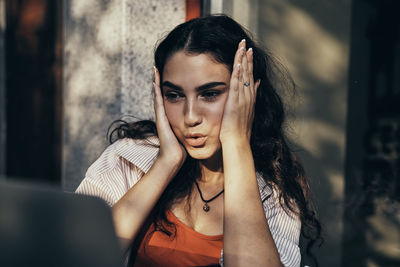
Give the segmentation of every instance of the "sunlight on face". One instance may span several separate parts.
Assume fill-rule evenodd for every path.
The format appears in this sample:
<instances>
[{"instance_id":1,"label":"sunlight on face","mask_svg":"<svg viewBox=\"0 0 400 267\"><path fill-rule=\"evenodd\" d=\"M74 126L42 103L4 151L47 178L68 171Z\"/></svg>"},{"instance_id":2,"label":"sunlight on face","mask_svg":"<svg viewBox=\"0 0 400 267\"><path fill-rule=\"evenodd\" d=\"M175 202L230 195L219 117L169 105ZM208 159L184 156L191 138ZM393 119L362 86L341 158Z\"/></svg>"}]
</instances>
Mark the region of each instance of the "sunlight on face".
<instances>
[{"instance_id":1,"label":"sunlight on face","mask_svg":"<svg viewBox=\"0 0 400 267\"><path fill-rule=\"evenodd\" d=\"M227 66L217 62L208 55L204 54L190 55L180 51L171 56L164 68L162 85L164 96L164 103L167 117L174 132L178 139L185 147L190 156L196 159L208 159L220 150L221 146L219 139L220 128L225 104L228 94L230 78L231 74Z\"/></svg>"}]
</instances>

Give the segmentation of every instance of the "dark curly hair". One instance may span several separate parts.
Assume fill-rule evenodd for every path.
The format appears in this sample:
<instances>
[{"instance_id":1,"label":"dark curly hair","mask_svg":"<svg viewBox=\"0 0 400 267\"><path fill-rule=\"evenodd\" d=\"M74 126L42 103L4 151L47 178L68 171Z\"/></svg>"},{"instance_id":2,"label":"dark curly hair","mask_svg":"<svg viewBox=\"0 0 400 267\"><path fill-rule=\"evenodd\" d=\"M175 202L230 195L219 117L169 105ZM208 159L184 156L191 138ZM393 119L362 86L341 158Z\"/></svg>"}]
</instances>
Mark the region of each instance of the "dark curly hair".
<instances>
[{"instance_id":1,"label":"dark curly hair","mask_svg":"<svg viewBox=\"0 0 400 267\"><path fill-rule=\"evenodd\" d=\"M281 204L285 210L298 214L302 223L302 235L309 240L306 250L307 254L312 256L310 250L312 246L321 236L321 227L312 204L309 184L301 164L289 147L283 128L285 116L283 104L277 92L276 87L283 84L287 88L294 88L294 84L287 72L273 57L253 41L250 34L231 18L224 15L214 15L205 17L193 19L177 26L159 43L155 51L155 64L163 80L162 74L166 63L173 54L179 51L195 55L204 53L209 55L216 61L229 67L232 73L234 57L238 43L245 38L247 46L253 48L254 80L261 80L260 86L257 91L254 120L252 127L250 143L254 159L256 171L261 174L269 186L275 186L280 193ZM173 225L167 220L165 212L171 205L175 201L191 195L194 182L199 176L199 168L196 160L188 156L180 170L176 176L167 187L153 210L151 219L156 229L169 235L173 234ZM150 135L158 135L154 122L149 120L119 124L110 134L110 142L123 138L145 138Z\"/></svg>"}]
</instances>

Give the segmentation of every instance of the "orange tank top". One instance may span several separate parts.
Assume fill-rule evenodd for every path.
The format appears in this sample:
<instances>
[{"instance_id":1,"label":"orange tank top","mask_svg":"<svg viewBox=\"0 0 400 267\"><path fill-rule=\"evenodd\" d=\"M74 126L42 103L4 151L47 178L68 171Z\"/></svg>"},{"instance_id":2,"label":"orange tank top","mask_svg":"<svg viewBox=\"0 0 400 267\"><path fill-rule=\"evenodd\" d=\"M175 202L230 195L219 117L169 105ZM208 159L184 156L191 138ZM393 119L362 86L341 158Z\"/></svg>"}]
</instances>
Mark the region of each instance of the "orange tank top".
<instances>
[{"instance_id":1,"label":"orange tank top","mask_svg":"<svg viewBox=\"0 0 400 267\"><path fill-rule=\"evenodd\" d=\"M218 264L223 244L223 235L210 236L199 233L189 227L179 220L173 213L174 212L168 210L166 214L169 221L173 222L176 226L176 236L173 238L159 231L153 232L154 226L150 226L140 244L135 260L134 267L142 267L163 266L167 267L172 266L177 267L182 266L205 266L216 265Z\"/></svg>"}]
</instances>

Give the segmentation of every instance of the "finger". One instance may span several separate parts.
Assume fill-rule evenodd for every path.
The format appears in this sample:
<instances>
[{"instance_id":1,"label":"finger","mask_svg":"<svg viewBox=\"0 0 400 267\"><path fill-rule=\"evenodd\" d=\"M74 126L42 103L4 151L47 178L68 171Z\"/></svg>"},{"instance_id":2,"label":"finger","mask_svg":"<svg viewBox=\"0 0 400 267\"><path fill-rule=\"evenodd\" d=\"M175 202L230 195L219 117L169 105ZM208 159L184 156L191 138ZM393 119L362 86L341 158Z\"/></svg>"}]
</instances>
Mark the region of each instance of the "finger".
<instances>
[{"instance_id":1,"label":"finger","mask_svg":"<svg viewBox=\"0 0 400 267\"><path fill-rule=\"evenodd\" d=\"M234 66L230 82L230 90L229 90L227 102L231 102L236 103L238 96L239 80L241 65L239 64L234 65Z\"/></svg>"},{"instance_id":2,"label":"finger","mask_svg":"<svg viewBox=\"0 0 400 267\"><path fill-rule=\"evenodd\" d=\"M238 48L235 55L233 64L233 68L231 76L230 85L230 89L233 91L238 91L239 87L238 88L239 82L238 84L239 77L240 67L237 66L241 64L241 57L242 57L241 53L243 45L243 41L245 40L243 40L238 44Z\"/></svg>"},{"instance_id":3,"label":"finger","mask_svg":"<svg viewBox=\"0 0 400 267\"><path fill-rule=\"evenodd\" d=\"M153 83L154 91L154 104L156 119L156 125L158 133L160 140L160 142L162 142L163 136L161 133L166 131L169 127L170 128L168 120L165 111L163 100L163 98L159 84L160 84L160 79L158 70L155 67L154 70L155 78Z\"/></svg>"},{"instance_id":4,"label":"finger","mask_svg":"<svg viewBox=\"0 0 400 267\"><path fill-rule=\"evenodd\" d=\"M243 94L243 73L244 71L243 60L245 52L244 46L239 49L239 58L240 70L238 78L238 85L239 93Z\"/></svg>"},{"instance_id":5,"label":"finger","mask_svg":"<svg viewBox=\"0 0 400 267\"><path fill-rule=\"evenodd\" d=\"M254 103L254 100L258 86L254 83L253 62L253 58L254 53L252 48L249 48L246 53L247 58L248 62L248 73L249 77L250 89L249 87L250 96Z\"/></svg>"},{"instance_id":6,"label":"finger","mask_svg":"<svg viewBox=\"0 0 400 267\"><path fill-rule=\"evenodd\" d=\"M160 87L154 82L153 84L154 90L154 106L156 118L156 122L157 126L162 120L165 115L164 105L163 104L163 100Z\"/></svg>"},{"instance_id":7,"label":"finger","mask_svg":"<svg viewBox=\"0 0 400 267\"><path fill-rule=\"evenodd\" d=\"M154 81L157 86L160 87L160 77L158 69L154 66L153 65L154 71Z\"/></svg>"},{"instance_id":8,"label":"finger","mask_svg":"<svg viewBox=\"0 0 400 267\"><path fill-rule=\"evenodd\" d=\"M244 82L245 81L249 81L249 66L248 55L247 51L243 50L242 53L243 53L242 58L241 65L242 63L243 69L242 67L243 72L242 74ZM245 49L245 48L246 47L242 48Z\"/></svg>"},{"instance_id":9,"label":"finger","mask_svg":"<svg viewBox=\"0 0 400 267\"><path fill-rule=\"evenodd\" d=\"M244 100L248 102L249 100L250 102L251 95L252 95L250 82L249 77L248 60L247 56L247 52L243 51L242 64L243 68L242 69L243 89L242 94L245 99Z\"/></svg>"},{"instance_id":10,"label":"finger","mask_svg":"<svg viewBox=\"0 0 400 267\"><path fill-rule=\"evenodd\" d=\"M159 99L161 94L160 85L159 87L160 81L160 79L158 70L154 65L153 68L154 74L154 78L153 87L154 97L153 102L154 100L154 106L156 118L156 122L157 121L157 117L159 110L158 105L159 107ZM162 99L162 96L161 97Z\"/></svg>"},{"instance_id":11,"label":"finger","mask_svg":"<svg viewBox=\"0 0 400 267\"><path fill-rule=\"evenodd\" d=\"M248 66L249 80L252 87L252 89L254 85L254 81L253 64L253 55L254 53L252 48L249 48L246 54L248 62Z\"/></svg>"},{"instance_id":12,"label":"finger","mask_svg":"<svg viewBox=\"0 0 400 267\"><path fill-rule=\"evenodd\" d=\"M234 64L234 65L241 64L242 58L242 50L245 49L246 46L245 39L243 39L239 42L238 47L235 55Z\"/></svg>"}]
</instances>

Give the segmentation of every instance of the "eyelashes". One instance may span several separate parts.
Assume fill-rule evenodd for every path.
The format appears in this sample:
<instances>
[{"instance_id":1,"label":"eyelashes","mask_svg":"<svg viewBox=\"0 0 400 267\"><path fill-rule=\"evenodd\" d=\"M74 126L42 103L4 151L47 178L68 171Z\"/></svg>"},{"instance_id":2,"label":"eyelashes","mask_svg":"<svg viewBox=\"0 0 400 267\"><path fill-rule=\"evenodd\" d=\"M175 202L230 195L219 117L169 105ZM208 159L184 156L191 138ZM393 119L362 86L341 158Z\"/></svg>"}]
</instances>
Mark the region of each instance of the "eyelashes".
<instances>
[{"instance_id":1,"label":"eyelashes","mask_svg":"<svg viewBox=\"0 0 400 267\"><path fill-rule=\"evenodd\" d=\"M180 93L172 91L169 91L164 94L164 95L166 99L170 102L176 102L180 100L180 99L184 97L184 95Z\"/></svg>"},{"instance_id":2,"label":"eyelashes","mask_svg":"<svg viewBox=\"0 0 400 267\"><path fill-rule=\"evenodd\" d=\"M212 91L206 91L201 93L201 98L202 96L205 100L209 101L212 101L216 99L221 93L220 91L210 90Z\"/></svg>"},{"instance_id":3,"label":"eyelashes","mask_svg":"<svg viewBox=\"0 0 400 267\"><path fill-rule=\"evenodd\" d=\"M212 102L216 100L222 93L222 91L218 90L205 90L207 91L202 91L199 95L200 98L208 102ZM172 102L172 103L177 102L185 98L185 96L183 93L176 91L170 90L166 92L165 91L164 95L167 100L167 101Z\"/></svg>"}]
</instances>

